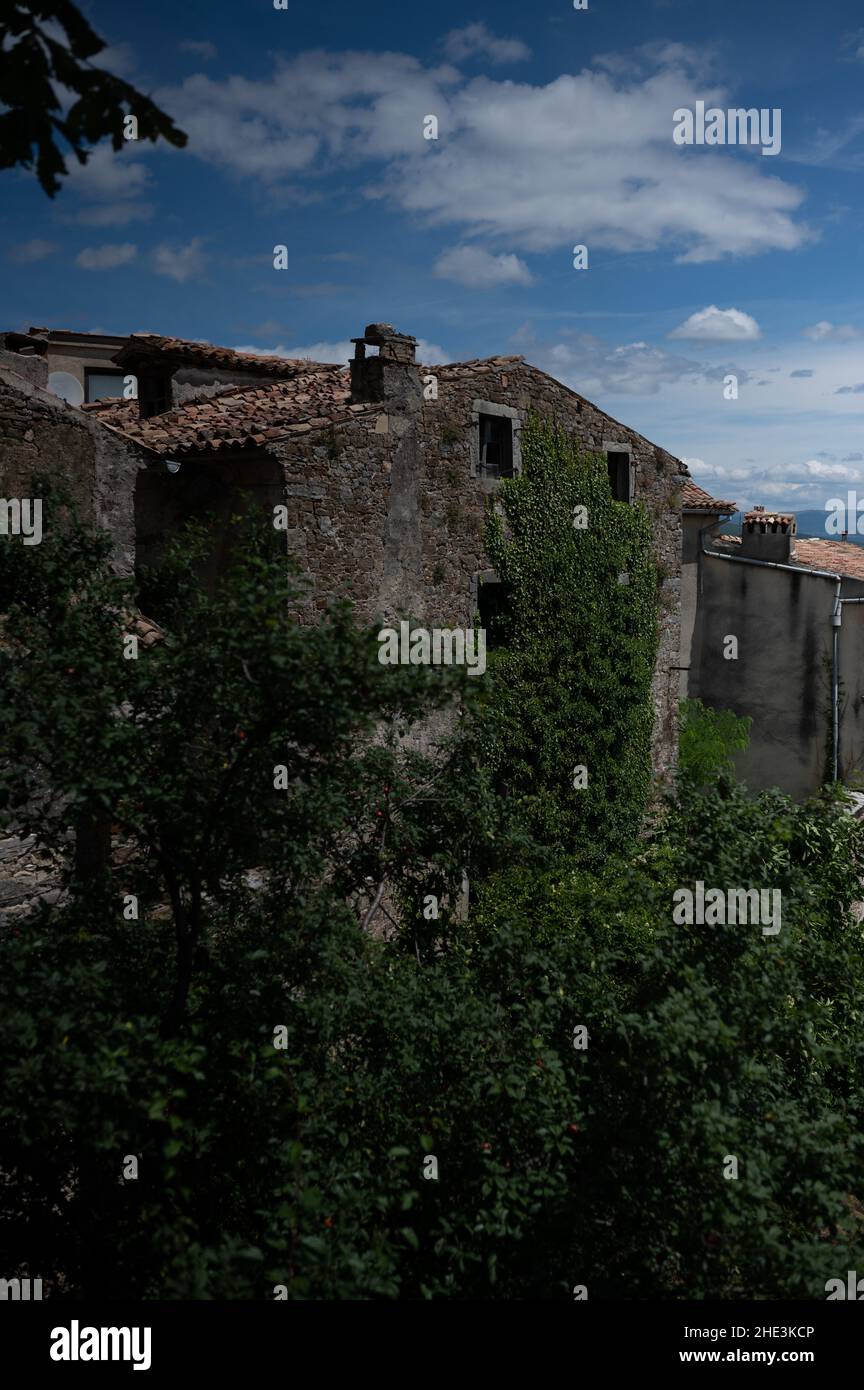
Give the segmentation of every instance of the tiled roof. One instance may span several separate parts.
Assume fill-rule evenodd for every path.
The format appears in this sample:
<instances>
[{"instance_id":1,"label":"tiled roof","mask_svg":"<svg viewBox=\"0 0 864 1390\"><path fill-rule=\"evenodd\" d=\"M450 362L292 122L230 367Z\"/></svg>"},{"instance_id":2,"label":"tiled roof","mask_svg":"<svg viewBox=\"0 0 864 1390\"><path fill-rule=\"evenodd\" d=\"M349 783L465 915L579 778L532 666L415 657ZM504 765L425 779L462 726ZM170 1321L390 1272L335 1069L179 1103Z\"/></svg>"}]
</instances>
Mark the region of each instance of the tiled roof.
<instances>
[{"instance_id":1,"label":"tiled roof","mask_svg":"<svg viewBox=\"0 0 864 1390\"><path fill-rule=\"evenodd\" d=\"M114 361L120 366L146 358L161 360L172 366L199 366L214 369L240 370L284 379L321 370L328 370L327 364L312 363L303 359L289 359L272 355L262 355L235 351L221 346L147 333L136 333L129 336L125 344L115 355Z\"/></svg>"},{"instance_id":2,"label":"tiled roof","mask_svg":"<svg viewBox=\"0 0 864 1390\"><path fill-rule=\"evenodd\" d=\"M140 419L138 402L110 399L83 405L107 426L160 455L184 456L266 447L268 442L346 420L361 412L381 412L382 404L350 404L350 371L348 366L255 356L152 334L135 334L114 360L121 365L152 354L157 361L161 356L169 366L182 361L215 367L222 365L259 369L259 364L282 379L267 384L230 385L146 419ZM524 366L524 356L508 355L430 366L418 364L420 374L432 371L440 380L464 383L494 371L502 388L509 385L508 371ZM707 510L735 511L734 503L716 503L699 489L695 490Z\"/></svg>"},{"instance_id":3,"label":"tiled roof","mask_svg":"<svg viewBox=\"0 0 864 1390\"><path fill-rule=\"evenodd\" d=\"M93 403L89 408L108 427L162 455L188 455L267 446L268 441L306 432L378 407L350 404L350 380L347 368L315 364L312 372L290 380L230 389L208 397L184 403L167 412L144 419L138 417L138 403L115 400Z\"/></svg>"},{"instance_id":4,"label":"tiled roof","mask_svg":"<svg viewBox=\"0 0 864 1390\"><path fill-rule=\"evenodd\" d=\"M369 411L381 412L381 405L350 404L350 372L347 366L282 359L249 359L254 362L261 360L286 368L286 379L264 385L230 386L209 396L183 403L172 410L141 420L137 401L111 399L90 403L83 407L109 426L160 455L187 456L215 451L265 447L268 441L306 432ZM435 366L434 372L442 378L461 378L486 369L520 365L525 360L517 355ZM155 335L132 335L136 341L172 345L181 340L159 338ZM243 355L212 348L215 353L242 360ZM202 345L186 344L191 349L200 349Z\"/></svg>"},{"instance_id":5,"label":"tiled roof","mask_svg":"<svg viewBox=\"0 0 864 1390\"><path fill-rule=\"evenodd\" d=\"M736 503L718 500L713 498L689 478L682 486L682 495L683 507L688 510L694 510L710 512L727 512L732 513L737 510Z\"/></svg>"},{"instance_id":6,"label":"tiled roof","mask_svg":"<svg viewBox=\"0 0 864 1390\"><path fill-rule=\"evenodd\" d=\"M864 547L846 542L823 539L803 539L796 537L794 543L794 557L797 562L811 568L827 569L864 582Z\"/></svg>"},{"instance_id":7,"label":"tiled roof","mask_svg":"<svg viewBox=\"0 0 864 1390\"><path fill-rule=\"evenodd\" d=\"M757 506L745 513L744 523L751 527L756 524L774 530L779 526L784 530L795 521L795 514L787 512L766 512L763 506Z\"/></svg>"},{"instance_id":8,"label":"tiled roof","mask_svg":"<svg viewBox=\"0 0 864 1390\"><path fill-rule=\"evenodd\" d=\"M795 536L793 544L791 563L810 569L828 570L864 582L864 547L846 542L817 539L802 538ZM714 538L713 545L742 545L740 536L721 535Z\"/></svg>"}]
</instances>

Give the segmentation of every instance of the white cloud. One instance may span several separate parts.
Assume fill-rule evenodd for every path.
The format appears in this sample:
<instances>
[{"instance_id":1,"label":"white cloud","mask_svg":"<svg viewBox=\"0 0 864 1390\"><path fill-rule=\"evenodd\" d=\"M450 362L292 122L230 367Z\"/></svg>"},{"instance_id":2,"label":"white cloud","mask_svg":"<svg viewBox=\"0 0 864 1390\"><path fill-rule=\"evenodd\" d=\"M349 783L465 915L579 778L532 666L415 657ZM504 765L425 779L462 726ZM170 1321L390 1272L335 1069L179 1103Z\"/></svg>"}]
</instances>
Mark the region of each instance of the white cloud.
<instances>
[{"instance_id":1,"label":"white cloud","mask_svg":"<svg viewBox=\"0 0 864 1390\"><path fill-rule=\"evenodd\" d=\"M519 39L496 37L483 22L476 22L459 29L451 30L444 39L444 51L450 60L457 63L476 56L485 58L494 64L507 64L527 60L531 55L531 49Z\"/></svg>"},{"instance_id":2,"label":"white cloud","mask_svg":"<svg viewBox=\"0 0 864 1390\"><path fill-rule=\"evenodd\" d=\"M859 331L851 325L834 325L824 320L802 330L803 335L816 342L825 341L848 341L859 336Z\"/></svg>"},{"instance_id":3,"label":"white cloud","mask_svg":"<svg viewBox=\"0 0 864 1390\"><path fill-rule=\"evenodd\" d=\"M716 482L733 482L746 481L752 477L752 470L741 466L716 465L697 458L691 458L685 460L695 480L700 479Z\"/></svg>"},{"instance_id":4,"label":"white cloud","mask_svg":"<svg viewBox=\"0 0 864 1390\"><path fill-rule=\"evenodd\" d=\"M57 252L60 248L56 243L40 238L32 238L8 249L6 254L9 260L19 264L29 264L45 259Z\"/></svg>"},{"instance_id":5,"label":"white cloud","mask_svg":"<svg viewBox=\"0 0 864 1390\"><path fill-rule=\"evenodd\" d=\"M128 263L135 259L138 253L136 245L129 243L123 244L106 244L100 247L85 248L77 255L76 262L81 268L88 270L102 270L113 269Z\"/></svg>"},{"instance_id":6,"label":"white cloud","mask_svg":"<svg viewBox=\"0 0 864 1390\"><path fill-rule=\"evenodd\" d=\"M744 312L734 308L722 310L713 304L704 309L693 313L667 336L671 337L706 342L754 341L760 337L760 330L756 320Z\"/></svg>"},{"instance_id":7,"label":"white cloud","mask_svg":"<svg viewBox=\"0 0 864 1390\"><path fill-rule=\"evenodd\" d=\"M268 319L254 325L239 325L257 336L265 338L272 337L284 331L285 326L280 321L273 319Z\"/></svg>"},{"instance_id":8,"label":"white cloud","mask_svg":"<svg viewBox=\"0 0 864 1390\"><path fill-rule=\"evenodd\" d=\"M665 385L675 385L684 381L700 382L707 379L721 383L723 368L701 364L644 342L612 346L601 339L586 333L568 333L555 342L538 340L531 325L525 325L508 340L511 350L523 354L528 361L592 400L613 395L655 396Z\"/></svg>"},{"instance_id":9,"label":"white cloud","mask_svg":"<svg viewBox=\"0 0 864 1390\"><path fill-rule=\"evenodd\" d=\"M213 61L218 55L218 50L215 44L209 40L183 40L178 45L179 51L189 53L203 61Z\"/></svg>"},{"instance_id":10,"label":"white cloud","mask_svg":"<svg viewBox=\"0 0 864 1390\"><path fill-rule=\"evenodd\" d=\"M74 160L69 163L69 175L64 185L64 192L73 192L88 200L120 200L139 196L146 189L151 177L150 172L135 155L128 152L132 142L126 149L116 152L108 145L99 145L94 148L85 165L79 165Z\"/></svg>"},{"instance_id":11,"label":"white cloud","mask_svg":"<svg viewBox=\"0 0 864 1390\"><path fill-rule=\"evenodd\" d=\"M299 358L317 362L347 364L354 354L354 345L348 340L340 341L325 341L299 346L279 346L271 348L265 348L251 344L237 345L234 350L240 352L247 352L293 359ZM417 344L417 361L424 365L442 364L453 360L445 349L421 337Z\"/></svg>"},{"instance_id":12,"label":"white cloud","mask_svg":"<svg viewBox=\"0 0 864 1390\"><path fill-rule=\"evenodd\" d=\"M154 273L170 278L180 283L199 277L204 271L207 258L203 251L203 238L193 238L191 242L184 246L173 246L165 241L153 249L150 256L150 266Z\"/></svg>"},{"instance_id":13,"label":"white cloud","mask_svg":"<svg viewBox=\"0 0 864 1390\"><path fill-rule=\"evenodd\" d=\"M403 53L309 52L278 61L271 75L255 81L235 76L217 80L198 73L155 97L190 135L188 152L234 175L256 179L273 192L306 174L319 187L321 174L370 168L365 193L433 225L457 227L466 238L482 236L489 249L523 254L553 250L565 256L574 242L628 252L663 250L681 261L696 262L800 247L812 234L795 218L804 193L741 152L721 147L682 151L672 140L674 109L700 100L725 106L725 90L700 78L698 65L680 44L653 55L653 71L634 63L625 74L587 68L540 86L479 76L468 80L452 66L428 67ZM440 140L423 139L423 119L428 112L438 115Z\"/></svg>"},{"instance_id":14,"label":"white cloud","mask_svg":"<svg viewBox=\"0 0 864 1390\"><path fill-rule=\"evenodd\" d=\"M841 464L827 463L814 459L805 462L801 467L800 474L793 464L788 476L797 477L834 480L841 481L849 480L852 476L849 469Z\"/></svg>"},{"instance_id":15,"label":"white cloud","mask_svg":"<svg viewBox=\"0 0 864 1390\"><path fill-rule=\"evenodd\" d=\"M433 268L436 277L451 280L465 286L483 289L494 288L509 284L531 285L534 281L527 265L518 257L512 254L493 254L479 246L466 245L449 249L439 256Z\"/></svg>"},{"instance_id":16,"label":"white cloud","mask_svg":"<svg viewBox=\"0 0 864 1390\"><path fill-rule=\"evenodd\" d=\"M121 202L116 204L86 206L70 217L63 219L80 225L94 227L115 226L124 226L130 223L151 220L155 210L153 204L141 202Z\"/></svg>"}]
</instances>

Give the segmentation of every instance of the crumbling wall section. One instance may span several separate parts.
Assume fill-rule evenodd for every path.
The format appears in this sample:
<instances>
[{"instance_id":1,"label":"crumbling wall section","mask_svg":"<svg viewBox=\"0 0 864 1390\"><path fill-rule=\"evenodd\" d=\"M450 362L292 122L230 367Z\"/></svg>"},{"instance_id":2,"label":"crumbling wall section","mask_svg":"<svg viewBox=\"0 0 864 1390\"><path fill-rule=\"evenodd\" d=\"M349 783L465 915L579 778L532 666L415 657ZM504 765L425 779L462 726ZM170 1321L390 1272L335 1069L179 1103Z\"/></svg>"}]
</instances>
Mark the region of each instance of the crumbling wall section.
<instances>
[{"instance_id":1,"label":"crumbling wall section","mask_svg":"<svg viewBox=\"0 0 864 1390\"><path fill-rule=\"evenodd\" d=\"M114 544L113 562L118 573L132 574L135 555L134 492L136 475L145 462L145 452L103 425L94 417L71 406L0 363L0 497L36 498L37 478L47 477L61 482L82 519L108 530Z\"/></svg>"}]
</instances>

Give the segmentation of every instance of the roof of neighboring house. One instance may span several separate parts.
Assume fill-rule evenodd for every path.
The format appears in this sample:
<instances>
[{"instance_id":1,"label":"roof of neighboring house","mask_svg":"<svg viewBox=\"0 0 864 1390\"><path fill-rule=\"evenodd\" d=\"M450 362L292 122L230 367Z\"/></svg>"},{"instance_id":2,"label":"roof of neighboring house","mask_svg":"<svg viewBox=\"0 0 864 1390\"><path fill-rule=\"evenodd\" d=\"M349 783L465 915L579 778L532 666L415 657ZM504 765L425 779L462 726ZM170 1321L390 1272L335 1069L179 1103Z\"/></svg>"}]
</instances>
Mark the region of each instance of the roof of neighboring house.
<instances>
[{"instance_id":1,"label":"roof of neighboring house","mask_svg":"<svg viewBox=\"0 0 864 1390\"><path fill-rule=\"evenodd\" d=\"M381 406L350 405L350 382L347 368L313 364L313 371L290 380L231 388L208 397L183 403L166 412L143 419L139 417L137 401L107 400L92 403L86 408L104 424L161 455L186 455L263 447L271 440L300 434Z\"/></svg>"},{"instance_id":2,"label":"roof of neighboring house","mask_svg":"<svg viewBox=\"0 0 864 1390\"><path fill-rule=\"evenodd\" d=\"M693 511L720 513L734 513L737 509L737 505L732 502L718 500L713 498L705 491L689 478L682 486L682 501L684 510Z\"/></svg>"},{"instance_id":3,"label":"roof of neighboring house","mask_svg":"<svg viewBox=\"0 0 864 1390\"><path fill-rule=\"evenodd\" d=\"M864 582L864 547L846 542L814 538L803 538L794 536L791 563L810 569L828 570ZM720 535L714 538L712 546L741 545L741 536Z\"/></svg>"},{"instance_id":4,"label":"roof of neighboring house","mask_svg":"<svg viewBox=\"0 0 864 1390\"><path fill-rule=\"evenodd\" d=\"M115 361L120 365L148 358L175 368L183 366L199 366L211 369L241 370L284 379L321 370L328 370L327 364L312 363L304 359L290 359L273 355L247 353L211 344L147 333L133 333L126 339L123 347L115 355Z\"/></svg>"},{"instance_id":5,"label":"roof of neighboring house","mask_svg":"<svg viewBox=\"0 0 864 1390\"><path fill-rule=\"evenodd\" d=\"M794 541L794 555L797 562L811 568L817 568L830 570L864 582L864 548L853 543L814 538L800 538L796 537Z\"/></svg>"}]
</instances>

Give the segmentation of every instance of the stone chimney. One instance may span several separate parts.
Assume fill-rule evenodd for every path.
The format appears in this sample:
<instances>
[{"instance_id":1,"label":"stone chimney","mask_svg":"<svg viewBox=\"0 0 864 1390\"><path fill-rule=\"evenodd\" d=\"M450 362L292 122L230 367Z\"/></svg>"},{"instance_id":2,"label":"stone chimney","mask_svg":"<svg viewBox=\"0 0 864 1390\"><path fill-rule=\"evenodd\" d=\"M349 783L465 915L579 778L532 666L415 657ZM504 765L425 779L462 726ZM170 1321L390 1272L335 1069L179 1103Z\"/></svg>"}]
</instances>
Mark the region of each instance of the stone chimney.
<instances>
[{"instance_id":1,"label":"stone chimney","mask_svg":"<svg viewBox=\"0 0 864 1390\"><path fill-rule=\"evenodd\" d=\"M791 558L793 541L797 530L795 514L767 512L763 507L756 507L746 513L742 524L741 553L752 558L783 563L788 563Z\"/></svg>"},{"instance_id":2,"label":"stone chimney","mask_svg":"<svg viewBox=\"0 0 864 1390\"><path fill-rule=\"evenodd\" d=\"M422 401L422 390L419 369L415 361L416 341L414 337L398 333L391 324L378 323L367 325L363 337L351 339L355 346L355 354L350 364L351 403L380 403L392 411L410 411L418 408ZM378 347L378 356L366 357L366 346Z\"/></svg>"}]
</instances>

